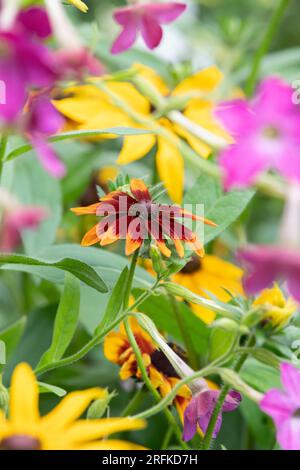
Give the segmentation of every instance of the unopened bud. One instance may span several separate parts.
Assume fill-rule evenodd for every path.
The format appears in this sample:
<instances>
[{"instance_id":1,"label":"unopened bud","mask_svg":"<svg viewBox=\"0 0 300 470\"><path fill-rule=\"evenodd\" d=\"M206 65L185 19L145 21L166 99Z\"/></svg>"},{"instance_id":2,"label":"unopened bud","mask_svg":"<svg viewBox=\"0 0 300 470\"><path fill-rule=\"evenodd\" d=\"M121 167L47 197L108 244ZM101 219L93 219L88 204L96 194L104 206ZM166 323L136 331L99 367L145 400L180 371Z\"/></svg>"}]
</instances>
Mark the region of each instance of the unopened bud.
<instances>
[{"instance_id":1,"label":"unopened bud","mask_svg":"<svg viewBox=\"0 0 300 470\"><path fill-rule=\"evenodd\" d=\"M212 323L210 326L212 328L216 327L225 330L223 331L234 332L239 332L242 334L249 334L249 330L246 325L242 325L231 319L227 318L220 318Z\"/></svg>"},{"instance_id":2,"label":"unopened bud","mask_svg":"<svg viewBox=\"0 0 300 470\"><path fill-rule=\"evenodd\" d=\"M150 250L150 254L154 271L158 274L160 274L165 268L162 260L160 251L156 245L151 245Z\"/></svg>"},{"instance_id":3,"label":"unopened bud","mask_svg":"<svg viewBox=\"0 0 300 470\"><path fill-rule=\"evenodd\" d=\"M87 419L100 419L105 413L109 405L111 400L116 396L116 392L109 393L108 390L104 390L104 394L102 398L95 400L89 408L87 414Z\"/></svg>"}]
</instances>

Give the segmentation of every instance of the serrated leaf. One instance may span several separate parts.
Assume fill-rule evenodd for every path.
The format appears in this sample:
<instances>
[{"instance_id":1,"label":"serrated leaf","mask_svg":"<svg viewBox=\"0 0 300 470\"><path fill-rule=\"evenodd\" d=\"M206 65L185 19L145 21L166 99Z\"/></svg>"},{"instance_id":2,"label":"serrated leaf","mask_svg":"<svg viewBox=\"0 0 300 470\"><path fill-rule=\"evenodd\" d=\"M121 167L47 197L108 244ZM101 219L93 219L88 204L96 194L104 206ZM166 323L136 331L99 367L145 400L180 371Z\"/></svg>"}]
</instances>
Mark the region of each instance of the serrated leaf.
<instances>
[{"instance_id":1,"label":"serrated leaf","mask_svg":"<svg viewBox=\"0 0 300 470\"><path fill-rule=\"evenodd\" d=\"M33 272L43 277L43 270L46 268L55 268L70 273L87 285L102 293L107 292L108 289L105 283L93 268L81 261L70 258L64 258L55 262L49 262L22 255L14 254L0 254L0 263L1 269L5 269L7 266L10 270L13 266L21 271L30 272L26 267L40 268L40 270L36 268Z\"/></svg>"},{"instance_id":2,"label":"serrated leaf","mask_svg":"<svg viewBox=\"0 0 300 470\"><path fill-rule=\"evenodd\" d=\"M78 323L80 299L80 287L78 279L66 272L64 290L59 304L55 320L52 341L50 348L46 351L39 362L38 367L54 362L62 358L74 335Z\"/></svg>"},{"instance_id":3,"label":"serrated leaf","mask_svg":"<svg viewBox=\"0 0 300 470\"><path fill-rule=\"evenodd\" d=\"M126 266L121 273L120 276L113 289L101 322L99 326L95 329L95 335L102 331L105 327L114 321L117 317L122 307L125 292L126 288L126 282L128 274L128 267Z\"/></svg>"}]
</instances>

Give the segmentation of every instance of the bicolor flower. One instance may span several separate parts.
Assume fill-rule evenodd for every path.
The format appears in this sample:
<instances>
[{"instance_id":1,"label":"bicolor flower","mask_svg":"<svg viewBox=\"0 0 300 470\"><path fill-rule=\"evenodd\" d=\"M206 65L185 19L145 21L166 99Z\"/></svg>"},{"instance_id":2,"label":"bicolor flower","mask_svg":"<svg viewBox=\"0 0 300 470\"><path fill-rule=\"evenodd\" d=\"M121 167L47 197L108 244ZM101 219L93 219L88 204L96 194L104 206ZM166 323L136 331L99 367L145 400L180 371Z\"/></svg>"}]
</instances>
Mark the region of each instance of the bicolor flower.
<instances>
[{"instance_id":1,"label":"bicolor flower","mask_svg":"<svg viewBox=\"0 0 300 470\"><path fill-rule=\"evenodd\" d=\"M161 25L172 23L183 13L186 8L186 4L175 2L157 3L153 2L141 3L137 1L133 1L131 5L121 8L115 10L113 16L115 21L122 26L122 31L112 46L111 53L116 54L122 52L132 47L140 32L148 49L155 49L160 43L163 36L163 31Z\"/></svg>"},{"instance_id":2,"label":"bicolor flower","mask_svg":"<svg viewBox=\"0 0 300 470\"><path fill-rule=\"evenodd\" d=\"M145 157L152 149L156 149L156 164L159 176L167 189L171 199L179 204L182 200L184 181L184 159L180 149L181 139L186 140L191 148L205 159L211 154L212 148L201 137L196 137L182 125L176 124L170 119L168 112L158 111L150 102L132 83L111 81L105 82L107 89L133 111L135 117L130 116L104 92L94 85L91 79L89 85L74 87L65 90L66 97L62 99L57 99L54 103L58 110L70 120L70 125L76 129L82 130L93 129L104 129L116 127L126 127L149 130L153 132L142 135L128 135L123 138L123 145L118 160L119 164L126 165ZM181 109L185 118L214 135L225 140L230 137L217 122L213 115L214 105L204 96L214 91L222 80L222 73L215 67L211 67L196 73L185 79L171 91L165 83L155 71L138 63L134 68L137 76L148 82L158 95L169 104L169 109ZM158 133L156 126L160 126L169 137ZM110 133L106 138L117 138Z\"/></svg>"},{"instance_id":3,"label":"bicolor flower","mask_svg":"<svg viewBox=\"0 0 300 470\"><path fill-rule=\"evenodd\" d=\"M77 391L70 393L51 411L42 418L39 413L38 402L39 393L37 381L30 366L25 363L21 363L14 369L10 390L10 397L9 418L5 417L4 412L0 409L0 450L120 450L141 449L141 447L126 441L106 438L109 434L139 429L143 428L145 424L142 420L127 418L112 418L87 420L80 418L92 401L106 396L106 391L100 388L94 388L83 391Z\"/></svg>"},{"instance_id":4,"label":"bicolor flower","mask_svg":"<svg viewBox=\"0 0 300 470\"><path fill-rule=\"evenodd\" d=\"M216 226L213 222L188 212L177 206L154 203L146 184L142 180L132 179L128 191L120 190L114 191L101 198L99 202L87 207L82 207L71 209L75 214L80 215L88 214L101 216L102 220L93 227L84 237L82 241L82 246L89 246L100 242L101 247L115 242L120 239L126 239L126 256L130 255L142 247L145 240L153 239L164 256L170 257L172 253L170 248L174 246L179 257L184 257L183 242L200 256L204 253L203 245L194 232L181 223L186 218L197 220L209 225Z\"/></svg>"},{"instance_id":5,"label":"bicolor flower","mask_svg":"<svg viewBox=\"0 0 300 470\"><path fill-rule=\"evenodd\" d=\"M159 350L148 333L144 329L140 327L136 319L131 316L130 321L131 328L141 352L147 372L152 384L159 392L162 397L166 396L179 381L179 377L172 365L162 351ZM126 380L132 377L141 380L141 372L138 367L135 355L128 338L123 324L121 324L119 331L114 331L109 333L104 340L104 353L106 358L110 361L119 365L121 368L119 373L121 380ZM191 394L190 390L187 386L183 386L179 391L174 400L174 404L183 422L184 412L191 398ZM178 346L172 345L178 352L179 350ZM185 354L181 350L179 354Z\"/></svg>"},{"instance_id":6,"label":"bicolor flower","mask_svg":"<svg viewBox=\"0 0 300 470\"><path fill-rule=\"evenodd\" d=\"M267 288L271 287L275 281L285 280L287 284L287 288L290 294L300 303L300 292L299 288L300 282L300 250L292 249L274 246L269 246L263 245L261 246L250 246L240 251L238 255L239 259L244 262L247 272L243 282L245 290L248 295L254 295Z\"/></svg>"},{"instance_id":7,"label":"bicolor flower","mask_svg":"<svg viewBox=\"0 0 300 470\"><path fill-rule=\"evenodd\" d=\"M48 137L57 133L64 126L64 119L52 104L50 98L47 94L39 94L31 97L27 106L27 111L23 118L25 129L24 127L24 132L28 139L32 144L37 153L39 159L42 165L48 173L57 178L63 177L65 173L65 166L59 159L56 153L48 141Z\"/></svg>"},{"instance_id":8,"label":"bicolor flower","mask_svg":"<svg viewBox=\"0 0 300 470\"><path fill-rule=\"evenodd\" d=\"M33 206L23 206L11 195L3 188L0 188L0 252L10 252L17 248L21 241L21 235L24 230L33 230L37 228L47 215L46 211L42 208Z\"/></svg>"},{"instance_id":9,"label":"bicolor flower","mask_svg":"<svg viewBox=\"0 0 300 470\"><path fill-rule=\"evenodd\" d=\"M281 379L283 390L272 389L267 392L260 403L261 410L271 417L275 424L277 431L277 439L283 450L300 450L300 371L293 365L286 363L282 363L280 368L281 372Z\"/></svg>"},{"instance_id":10,"label":"bicolor flower","mask_svg":"<svg viewBox=\"0 0 300 470\"><path fill-rule=\"evenodd\" d=\"M28 89L33 88L53 87L57 76L54 54L46 46L35 39L47 36L49 32L49 24L46 19L44 13L39 9L32 8L20 14L12 29L8 31L0 31L0 80L4 88L3 93L5 98L0 105L0 121L9 125L14 123L20 115L27 99Z\"/></svg>"},{"instance_id":11,"label":"bicolor flower","mask_svg":"<svg viewBox=\"0 0 300 470\"><path fill-rule=\"evenodd\" d=\"M261 85L255 99L249 103L245 100L241 100L225 103L217 110L216 115L236 141L221 153L220 162L224 176L224 185L227 191L236 187L243 188L253 184L261 173L268 170L275 170L289 180L300 180L300 136L299 132L300 122L300 112L299 107L293 104L292 97L294 90L287 84L279 78L267 78Z\"/></svg>"},{"instance_id":12,"label":"bicolor flower","mask_svg":"<svg viewBox=\"0 0 300 470\"><path fill-rule=\"evenodd\" d=\"M287 325L289 321L298 309L296 302L290 297L286 298L283 292L276 282L273 288L263 290L257 299L253 302L253 306L261 306L265 309L265 314L263 318L263 323L266 328L270 327L279 330L283 328Z\"/></svg>"}]
</instances>

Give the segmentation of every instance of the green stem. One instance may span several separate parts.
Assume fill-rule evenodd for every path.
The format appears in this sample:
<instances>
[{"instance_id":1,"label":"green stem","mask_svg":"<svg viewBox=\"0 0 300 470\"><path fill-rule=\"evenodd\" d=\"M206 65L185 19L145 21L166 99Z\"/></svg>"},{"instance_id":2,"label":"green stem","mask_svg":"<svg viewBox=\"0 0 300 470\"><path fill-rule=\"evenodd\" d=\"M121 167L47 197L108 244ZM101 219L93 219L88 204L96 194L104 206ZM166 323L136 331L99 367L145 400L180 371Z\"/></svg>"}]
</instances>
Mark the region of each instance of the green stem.
<instances>
[{"instance_id":1,"label":"green stem","mask_svg":"<svg viewBox=\"0 0 300 470\"><path fill-rule=\"evenodd\" d=\"M209 450L212 442L213 434L217 421L219 415L222 409L225 400L228 393L230 389L230 385L227 384L223 386L221 391L217 402L213 412L209 423L203 440L202 445L203 450ZM244 364L249 354L245 353L240 357L235 366L233 370L236 372L239 372ZM252 337L250 337L247 344L247 347L252 347L256 340Z\"/></svg>"},{"instance_id":2,"label":"green stem","mask_svg":"<svg viewBox=\"0 0 300 470\"><path fill-rule=\"evenodd\" d=\"M177 301L172 295L168 294L168 297L170 301L179 330L184 343L185 348L188 354L190 366L194 369L198 369L198 361L193 347L191 338L189 330L186 326L183 318L182 319L182 314L179 309Z\"/></svg>"},{"instance_id":3,"label":"green stem","mask_svg":"<svg viewBox=\"0 0 300 470\"><path fill-rule=\"evenodd\" d=\"M122 415L123 417L130 416L135 412L142 402L144 397L144 389L142 388L135 393L131 400L122 413Z\"/></svg>"},{"instance_id":4,"label":"green stem","mask_svg":"<svg viewBox=\"0 0 300 470\"><path fill-rule=\"evenodd\" d=\"M132 258L128 275L127 279L127 283L125 291L125 293L123 301L123 310L127 309L129 302L132 286L135 271L138 258L139 254L139 250L136 250L133 255Z\"/></svg>"},{"instance_id":5,"label":"green stem","mask_svg":"<svg viewBox=\"0 0 300 470\"><path fill-rule=\"evenodd\" d=\"M171 438L173 434L173 430L170 426L170 428L168 428L165 435L161 446L161 450L166 450L169 445Z\"/></svg>"},{"instance_id":6,"label":"green stem","mask_svg":"<svg viewBox=\"0 0 300 470\"><path fill-rule=\"evenodd\" d=\"M153 396L155 400L159 403L161 402L161 397L157 391L153 386L146 370L141 352L137 343L134 335L131 329L129 320L128 315L124 320L125 331L135 355L138 367L141 373L142 379L150 392ZM182 440L181 436L181 432L172 413L167 409L163 409L163 411L178 440L179 443L183 448L188 449L188 447Z\"/></svg>"},{"instance_id":7,"label":"green stem","mask_svg":"<svg viewBox=\"0 0 300 470\"><path fill-rule=\"evenodd\" d=\"M8 141L8 137L5 135L3 135L0 140L0 183L1 181L1 177L4 163L7 146Z\"/></svg>"},{"instance_id":8,"label":"green stem","mask_svg":"<svg viewBox=\"0 0 300 470\"><path fill-rule=\"evenodd\" d=\"M251 72L248 79L246 86L246 94L251 97L254 92L261 65L262 60L269 50L272 43L273 38L277 31L283 16L289 3L289 0L278 0L278 4L271 18L269 25L267 29L260 45L255 55Z\"/></svg>"}]
</instances>

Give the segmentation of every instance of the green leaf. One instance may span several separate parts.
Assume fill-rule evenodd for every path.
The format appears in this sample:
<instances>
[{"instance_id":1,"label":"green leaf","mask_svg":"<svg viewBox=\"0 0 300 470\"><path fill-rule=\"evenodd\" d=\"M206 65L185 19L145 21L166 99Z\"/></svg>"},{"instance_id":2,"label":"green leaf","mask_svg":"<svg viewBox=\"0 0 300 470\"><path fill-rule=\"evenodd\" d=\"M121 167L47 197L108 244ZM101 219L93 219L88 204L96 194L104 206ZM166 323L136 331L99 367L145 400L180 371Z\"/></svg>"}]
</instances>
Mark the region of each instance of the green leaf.
<instances>
[{"instance_id":1,"label":"green leaf","mask_svg":"<svg viewBox=\"0 0 300 470\"><path fill-rule=\"evenodd\" d=\"M37 367L54 362L62 358L74 335L78 323L80 299L80 287L78 279L66 272L64 291L61 298L55 319L52 343L49 349L44 353Z\"/></svg>"},{"instance_id":2,"label":"green leaf","mask_svg":"<svg viewBox=\"0 0 300 470\"><path fill-rule=\"evenodd\" d=\"M261 448L266 450L272 448L275 440L274 432L270 424L270 419L265 414L261 412L257 404L252 401L244 396L239 409L250 429L251 433Z\"/></svg>"},{"instance_id":3,"label":"green leaf","mask_svg":"<svg viewBox=\"0 0 300 470\"><path fill-rule=\"evenodd\" d=\"M0 332L0 341L4 342L6 347L6 355L7 361L9 360L19 341L23 333L25 327L26 321L26 319L27 318L23 317L7 327L1 331Z\"/></svg>"},{"instance_id":4,"label":"green leaf","mask_svg":"<svg viewBox=\"0 0 300 470\"><path fill-rule=\"evenodd\" d=\"M65 396L67 392L63 389L59 387L49 384L42 382L38 382L39 389L39 393L41 394L46 393L52 393L59 397L61 397Z\"/></svg>"},{"instance_id":5,"label":"green leaf","mask_svg":"<svg viewBox=\"0 0 300 470\"><path fill-rule=\"evenodd\" d=\"M108 291L107 287L104 282L94 269L81 261L70 258L64 258L55 262L49 262L22 255L14 254L0 254L0 267L2 264L2 269L13 269L27 272L45 277L44 275L45 269L50 268L58 269L72 274L87 285L102 293Z\"/></svg>"},{"instance_id":6,"label":"green leaf","mask_svg":"<svg viewBox=\"0 0 300 470\"><path fill-rule=\"evenodd\" d=\"M112 128L96 130L85 130L71 131L63 133L53 136L49 138L49 142L59 142L64 140L77 139L82 139L86 138L95 137L105 134L113 134L119 136L135 135L152 134L152 131L143 130L134 128L120 127L116 127ZM9 161L15 158L32 150L32 145L28 143L22 145L18 147L13 150L6 156L5 161Z\"/></svg>"},{"instance_id":7,"label":"green leaf","mask_svg":"<svg viewBox=\"0 0 300 470\"><path fill-rule=\"evenodd\" d=\"M0 340L0 365L5 365L6 363L6 346L4 341Z\"/></svg>"},{"instance_id":8,"label":"green leaf","mask_svg":"<svg viewBox=\"0 0 300 470\"><path fill-rule=\"evenodd\" d=\"M251 386L259 391L264 393L272 388L281 388L280 374L278 368L277 370L272 367L265 364L259 363L256 359L250 358L245 363L240 374L242 379Z\"/></svg>"},{"instance_id":9,"label":"green leaf","mask_svg":"<svg viewBox=\"0 0 300 470\"><path fill-rule=\"evenodd\" d=\"M121 273L119 278L112 292L106 308L101 322L99 326L95 329L95 335L102 331L108 324L113 322L117 317L122 307L125 292L126 288L126 282L128 274L128 267L126 266Z\"/></svg>"},{"instance_id":10,"label":"green leaf","mask_svg":"<svg viewBox=\"0 0 300 470\"><path fill-rule=\"evenodd\" d=\"M213 361L218 358L230 351L235 341L237 335L237 331L228 331L221 328L217 327L213 329L212 328L211 332L209 344L209 362Z\"/></svg>"}]
</instances>

